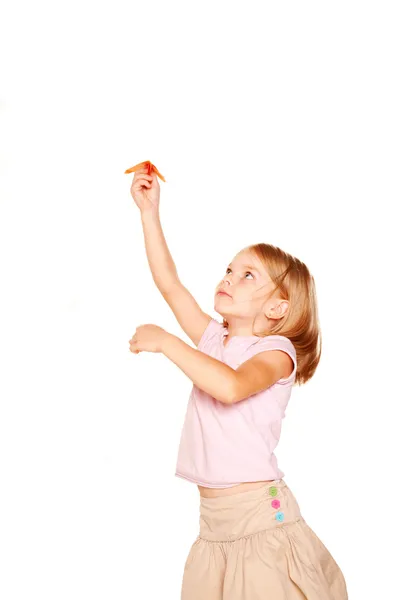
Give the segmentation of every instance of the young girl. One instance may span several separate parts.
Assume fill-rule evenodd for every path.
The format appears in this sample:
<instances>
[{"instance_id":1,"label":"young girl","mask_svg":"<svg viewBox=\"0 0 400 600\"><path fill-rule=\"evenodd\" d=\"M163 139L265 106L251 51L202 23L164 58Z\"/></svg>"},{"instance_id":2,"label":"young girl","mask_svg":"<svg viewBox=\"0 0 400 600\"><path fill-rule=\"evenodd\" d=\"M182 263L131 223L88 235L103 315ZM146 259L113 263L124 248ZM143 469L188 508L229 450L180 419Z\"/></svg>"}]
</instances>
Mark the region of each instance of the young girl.
<instances>
[{"instance_id":1,"label":"young girl","mask_svg":"<svg viewBox=\"0 0 400 600\"><path fill-rule=\"evenodd\" d=\"M182 328L197 347L193 348L177 337L154 325L139 326L130 342L131 352L161 352L178 366L193 382L180 442L176 475L198 485L200 496L200 532L190 550L183 573L181 600L348 600L346 585L341 570L327 549L303 518L294 495L284 480L274 452L280 436L281 425L294 383L303 384L313 376L320 358L320 337L314 280L304 263L276 247L262 243L242 249L233 259L215 290L214 308L223 318L222 324L204 312L180 281L163 234L159 217L160 189L157 176L147 175L144 168L134 174L131 193L141 212L147 257L155 283L174 313Z\"/></svg>"}]
</instances>

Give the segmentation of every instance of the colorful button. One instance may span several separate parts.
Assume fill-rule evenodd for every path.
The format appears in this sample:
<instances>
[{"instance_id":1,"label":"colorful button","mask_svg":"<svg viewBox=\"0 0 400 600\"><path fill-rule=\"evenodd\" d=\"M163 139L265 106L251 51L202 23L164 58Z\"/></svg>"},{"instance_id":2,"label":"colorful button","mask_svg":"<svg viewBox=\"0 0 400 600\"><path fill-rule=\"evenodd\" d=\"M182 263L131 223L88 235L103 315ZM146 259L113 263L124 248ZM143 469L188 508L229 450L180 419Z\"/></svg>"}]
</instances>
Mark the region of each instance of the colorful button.
<instances>
[{"instance_id":1,"label":"colorful button","mask_svg":"<svg viewBox=\"0 0 400 600\"><path fill-rule=\"evenodd\" d=\"M275 509L280 507L280 503L279 499L275 499L273 500L272 500L271 504L274 509L275 507Z\"/></svg>"},{"instance_id":2,"label":"colorful button","mask_svg":"<svg viewBox=\"0 0 400 600\"><path fill-rule=\"evenodd\" d=\"M274 486L273 486L269 488L269 492L271 496L276 496L278 492L277 488Z\"/></svg>"},{"instance_id":3,"label":"colorful button","mask_svg":"<svg viewBox=\"0 0 400 600\"><path fill-rule=\"evenodd\" d=\"M282 522L284 519L284 513L280 511L276 513L275 517L277 521Z\"/></svg>"}]
</instances>

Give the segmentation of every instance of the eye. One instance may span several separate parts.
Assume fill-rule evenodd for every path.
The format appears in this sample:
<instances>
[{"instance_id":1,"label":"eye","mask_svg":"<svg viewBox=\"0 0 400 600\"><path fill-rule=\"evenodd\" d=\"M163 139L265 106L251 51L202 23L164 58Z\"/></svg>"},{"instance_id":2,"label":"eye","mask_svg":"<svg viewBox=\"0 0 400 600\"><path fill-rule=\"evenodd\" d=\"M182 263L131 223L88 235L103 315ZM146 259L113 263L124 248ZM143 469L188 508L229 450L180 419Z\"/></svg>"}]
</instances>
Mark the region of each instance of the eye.
<instances>
[{"instance_id":1,"label":"eye","mask_svg":"<svg viewBox=\"0 0 400 600\"><path fill-rule=\"evenodd\" d=\"M247 275L248 274L249 274L254 278L253 274L250 272L248 270L245 274L245 278ZM232 270L228 267L226 270L226 274L228 274L229 270L230 271Z\"/></svg>"}]
</instances>

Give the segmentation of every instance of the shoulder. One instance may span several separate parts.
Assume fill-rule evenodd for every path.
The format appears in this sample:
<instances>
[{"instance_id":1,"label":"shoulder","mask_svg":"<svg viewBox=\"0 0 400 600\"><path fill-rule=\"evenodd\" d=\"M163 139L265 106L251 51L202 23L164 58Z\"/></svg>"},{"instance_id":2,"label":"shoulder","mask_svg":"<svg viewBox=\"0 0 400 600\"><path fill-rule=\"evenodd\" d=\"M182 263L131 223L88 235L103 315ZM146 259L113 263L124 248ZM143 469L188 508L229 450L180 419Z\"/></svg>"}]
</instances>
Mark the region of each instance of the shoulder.
<instances>
[{"instance_id":1,"label":"shoulder","mask_svg":"<svg viewBox=\"0 0 400 600\"><path fill-rule=\"evenodd\" d=\"M261 361L265 361L265 363L274 363L276 367L285 368L289 374L288 377L283 377L279 379L279 383L289 383L294 381L297 369L297 362L296 351L294 346L290 339L284 336L276 335L269 335L260 338L249 348L246 354L245 361L255 356Z\"/></svg>"},{"instance_id":2,"label":"shoulder","mask_svg":"<svg viewBox=\"0 0 400 600\"><path fill-rule=\"evenodd\" d=\"M215 341L219 340L221 335L224 328L224 325L213 318L211 318L204 331L196 347L200 350L204 349L209 342Z\"/></svg>"},{"instance_id":3,"label":"shoulder","mask_svg":"<svg viewBox=\"0 0 400 600\"><path fill-rule=\"evenodd\" d=\"M286 349L290 351L295 355L296 351L294 346L290 339L284 336L278 335L266 335L268 336L260 337L256 344L259 348L264 347L272 349L272 347L279 349Z\"/></svg>"}]
</instances>

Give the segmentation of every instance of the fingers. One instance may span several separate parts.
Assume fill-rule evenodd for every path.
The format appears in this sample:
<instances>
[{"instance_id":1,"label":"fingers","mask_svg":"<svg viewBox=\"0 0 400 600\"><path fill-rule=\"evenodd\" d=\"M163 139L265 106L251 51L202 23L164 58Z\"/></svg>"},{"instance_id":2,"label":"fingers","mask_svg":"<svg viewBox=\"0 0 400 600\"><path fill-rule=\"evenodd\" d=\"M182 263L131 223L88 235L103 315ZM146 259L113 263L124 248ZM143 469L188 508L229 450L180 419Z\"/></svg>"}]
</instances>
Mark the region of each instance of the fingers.
<instances>
[{"instance_id":1,"label":"fingers","mask_svg":"<svg viewBox=\"0 0 400 600\"><path fill-rule=\"evenodd\" d=\"M141 351L133 349L135 348L134 344L136 343L136 339L135 336L130 340L129 341L129 350L133 353L137 354Z\"/></svg>"},{"instance_id":2,"label":"fingers","mask_svg":"<svg viewBox=\"0 0 400 600\"><path fill-rule=\"evenodd\" d=\"M139 173L141 174L135 174L133 180L144 179L150 180L150 181L154 178L152 177L154 176L145 174Z\"/></svg>"},{"instance_id":3,"label":"fingers","mask_svg":"<svg viewBox=\"0 0 400 600\"><path fill-rule=\"evenodd\" d=\"M143 186L148 188L152 188L151 187L153 180L153 176L143 175L142 174L137 177L135 176L133 180L132 186L138 187Z\"/></svg>"},{"instance_id":4,"label":"fingers","mask_svg":"<svg viewBox=\"0 0 400 600\"><path fill-rule=\"evenodd\" d=\"M152 174L151 175L147 174L147 167L142 167L135 172L132 183L132 189L134 185L136 189L143 187L149 189L154 185L156 189L159 188L159 185L156 173Z\"/></svg>"},{"instance_id":5,"label":"fingers","mask_svg":"<svg viewBox=\"0 0 400 600\"><path fill-rule=\"evenodd\" d=\"M146 166L142 166L144 167L136 168L134 172L135 176L142 175L142 174L149 175L148 172L148 167ZM132 170L131 172L133 172Z\"/></svg>"},{"instance_id":6,"label":"fingers","mask_svg":"<svg viewBox=\"0 0 400 600\"><path fill-rule=\"evenodd\" d=\"M151 183L148 182L144 180L140 180L134 184L135 186L136 187L134 188L145 187L149 189L151 188Z\"/></svg>"},{"instance_id":7,"label":"fingers","mask_svg":"<svg viewBox=\"0 0 400 600\"><path fill-rule=\"evenodd\" d=\"M157 184L158 183L157 178L158 172L154 167L154 173L153 173L149 175L147 169L148 168L142 168L135 172L133 180L134 181L140 178L145 178L149 180L151 180L155 179Z\"/></svg>"}]
</instances>

